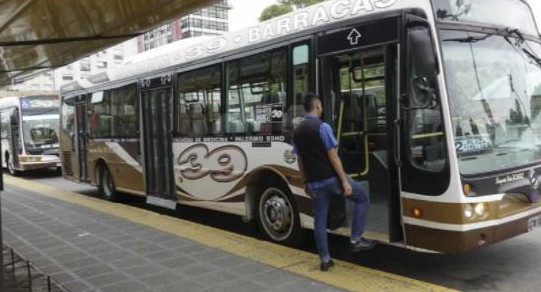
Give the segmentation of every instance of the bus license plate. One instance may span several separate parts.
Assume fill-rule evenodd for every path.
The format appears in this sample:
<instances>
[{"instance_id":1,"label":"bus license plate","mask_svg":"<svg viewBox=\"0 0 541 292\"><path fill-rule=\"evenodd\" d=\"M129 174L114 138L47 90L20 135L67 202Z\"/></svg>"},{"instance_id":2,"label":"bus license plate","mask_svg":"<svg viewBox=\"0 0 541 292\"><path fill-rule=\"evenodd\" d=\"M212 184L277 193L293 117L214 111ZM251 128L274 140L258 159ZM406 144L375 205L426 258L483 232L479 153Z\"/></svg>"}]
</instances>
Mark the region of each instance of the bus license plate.
<instances>
[{"instance_id":1,"label":"bus license plate","mask_svg":"<svg viewBox=\"0 0 541 292\"><path fill-rule=\"evenodd\" d=\"M540 226L541 228L541 216L536 216L538 217L533 217L528 220L528 230L529 232L539 228Z\"/></svg>"}]
</instances>

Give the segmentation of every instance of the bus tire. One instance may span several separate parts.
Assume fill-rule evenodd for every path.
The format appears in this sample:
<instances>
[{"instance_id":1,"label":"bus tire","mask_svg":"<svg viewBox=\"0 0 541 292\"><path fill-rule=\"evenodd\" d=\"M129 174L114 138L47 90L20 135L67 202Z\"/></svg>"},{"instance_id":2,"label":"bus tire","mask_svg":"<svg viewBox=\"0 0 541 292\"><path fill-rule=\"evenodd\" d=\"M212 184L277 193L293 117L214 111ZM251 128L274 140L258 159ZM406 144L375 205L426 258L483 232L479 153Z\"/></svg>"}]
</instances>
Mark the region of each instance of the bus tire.
<instances>
[{"instance_id":1,"label":"bus tire","mask_svg":"<svg viewBox=\"0 0 541 292\"><path fill-rule=\"evenodd\" d=\"M12 160L11 158L10 160L10 155L6 153L6 157L5 157L8 170L8 171L10 174L10 175L15 177L20 175L20 172L16 169Z\"/></svg>"},{"instance_id":2,"label":"bus tire","mask_svg":"<svg viewBox=\"0 0 541 292\"><path fill-rule=\"evenodd\" d=\"M102 197L112 202L118 202L122 199L115 188L114 181L111 173L108 167L104 165L101 165L99 173L99 192Z\"/></svg>"},{"instance_id":3,"label":"bus tire","mask_svg":"<svg viewBox=\"0 0 541 292\"><path fill-rule=\"evenodd\" d=\"M256 207L257 213L257 223L259 228L267 239L271 241L291 246L299 246L302 242L303 237L299 214L297 207L290 192L278 187L266 187L258 198Z\"/></svg>"}]
</instances>

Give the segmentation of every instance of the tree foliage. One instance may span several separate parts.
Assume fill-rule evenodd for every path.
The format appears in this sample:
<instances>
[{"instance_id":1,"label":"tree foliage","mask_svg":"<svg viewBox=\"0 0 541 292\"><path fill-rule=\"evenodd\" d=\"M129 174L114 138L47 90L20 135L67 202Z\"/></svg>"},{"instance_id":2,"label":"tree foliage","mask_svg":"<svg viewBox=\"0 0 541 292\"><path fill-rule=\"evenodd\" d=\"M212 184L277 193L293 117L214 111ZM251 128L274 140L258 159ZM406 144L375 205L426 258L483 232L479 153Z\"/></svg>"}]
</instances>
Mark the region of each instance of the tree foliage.
<instances>
[{"instance_id":1,"label":"tree foliage","mask_svg":"<svg viewBox=\"0 0 541 292\"><path fill-rule=\"evenodd\" d=\"M275 17L286 14L292 11L293 11L291 7L281 4L273 4L264 9L261 14L259 18L260 21L262 22Z\"/></svg>"},{"instance_id":2,"label":"tree foliage","mask_svg":"<svg viewBox=\"0 0 541 292\"><path fill-rule=\"evenodd\" d=\"M294 9L298 9L310 6L324 1L325 0L279 0L278 2L283 5L294 8Z\"/></svg>"},{"instance_id":3,"label":"tree foliage","mask_svg":"<svg viewBox=\"0 0 541 292\"><path fill-rule=\"evenodd\" d=\"M278 0L278 4L271 5L264 9L260 16L259 21L265 21L272 18L286 14L295 10L310 6L326 0Z\"/></svg>"}]
</instances>

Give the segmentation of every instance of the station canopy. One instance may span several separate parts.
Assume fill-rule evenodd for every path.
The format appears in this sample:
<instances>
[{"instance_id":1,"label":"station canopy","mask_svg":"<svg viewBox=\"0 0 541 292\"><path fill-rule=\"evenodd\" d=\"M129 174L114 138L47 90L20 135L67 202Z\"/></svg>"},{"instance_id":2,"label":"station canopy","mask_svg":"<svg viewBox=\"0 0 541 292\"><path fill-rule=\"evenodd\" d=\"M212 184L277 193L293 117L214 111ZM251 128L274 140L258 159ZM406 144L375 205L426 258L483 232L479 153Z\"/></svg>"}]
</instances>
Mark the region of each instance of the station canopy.
<instances>
[{"instance_id":1,"label":"station canopy","mask_svg":"<svg viewBox=\"0 0 541 292\"><path fill-rule=\"evenodd\" d=\"M191 13L206 6L214 4L218 0L0 0L0 86L22 81L24 77L43 70L63 66L96 52L107 48L127 40L165 23Z\"/></svg>"}]
</instances>

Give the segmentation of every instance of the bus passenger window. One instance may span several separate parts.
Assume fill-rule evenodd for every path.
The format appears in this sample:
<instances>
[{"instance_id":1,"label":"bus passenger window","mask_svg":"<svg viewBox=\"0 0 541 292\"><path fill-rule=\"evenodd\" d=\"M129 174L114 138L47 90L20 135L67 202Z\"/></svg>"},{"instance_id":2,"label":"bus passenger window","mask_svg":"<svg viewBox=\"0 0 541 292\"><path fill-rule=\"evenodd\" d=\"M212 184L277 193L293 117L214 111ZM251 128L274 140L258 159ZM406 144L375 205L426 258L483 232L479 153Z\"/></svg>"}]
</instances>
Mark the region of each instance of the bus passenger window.
<instances>
[{"instance_id":1,"label":"bus passenger window","mask_svg":"<svg viewBox=\"0 0 541 292\"><path fill-rule=\"evenodd\" d=\"M177 106L178 108L177 132L182 135L202 136L208 134L218 134L222 132L221 101L221 89L222 85L221 81L222 77L220 66L213 66L186 73L179 74L179 97Z\"/></svg>"},{"instance_id":2,"label":"bus passenger window","mask_svg":"<svg viewBox=\"0 0 541 292\"><path fill-rule=\"evenodd\" d=\"M62 117L62 122L61 126L63 131L65 131L69 135L73 135L75 132L75 109L73 103L75 98L69 98L63 100L61 111Z\"/></svg>"},{"instance_id":3,"label":"bus passenger window","mask_svg":"<svg viewBox=\"0 0 541 292\"><path fill-rule=\"evenodd\" d=\"M111 91L100 91L92 94L91 101L89 105L88 114L89 114L88 119L90 121L89 126L88 133L90 137L95 139L106 138L112 138L112 127L111 104Z\"/></svg>"},{"instance_id":4,"label":"bus passenger window","mask_svg":"<svg viewBox=\"0 0 541 292\"><path fill-rule=\"evenodd\" d=\"M116 89L111 90L111 109L112 137L120 137L125 138L136 137L139 130L139 104L137 96L137 84L131 85Z\"/></svg>"},{"instance_id":5,"label":"bus passenger window","mask_svg":"<svg viewBox=\"0 0 541 292\"><path fill-rule=\"evenodd\" d=\"M8 139L10 130L9 130L11 123L11 116L14 110L13 108L7 108L9 109L5 109L1 110L0 114L1 126L1 131L0 138L4 139Z\"/></svg>"},{"instance_id":6,"label":"bus passenger window","mask_svg":"<svg viewBox=\"0 0 541 292\"><path fill-rule=\"evenodd\" d=\"M286 83L287 55L285 50L262 54L232 62L227 65L227 70L229 76L227 114L227 132L236 133L283 134L286 119L284 112L286 105Z\"/></svg>"},{"instance_id":7,"label":"bus passenger window","mask_svg":"<svg viewBox=\"0 0 541 292\"><path fill-rule=\"evenodd\" d=\"M294 128L299 123L304 115L303 103L303 99L309 90L309 45L303 44L293 48L293 62L292 66L293 74L293 104L287 110Z\"/></svg>"}]
</instances>

